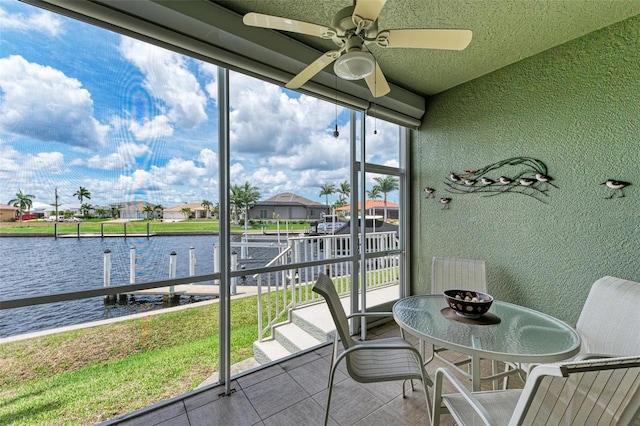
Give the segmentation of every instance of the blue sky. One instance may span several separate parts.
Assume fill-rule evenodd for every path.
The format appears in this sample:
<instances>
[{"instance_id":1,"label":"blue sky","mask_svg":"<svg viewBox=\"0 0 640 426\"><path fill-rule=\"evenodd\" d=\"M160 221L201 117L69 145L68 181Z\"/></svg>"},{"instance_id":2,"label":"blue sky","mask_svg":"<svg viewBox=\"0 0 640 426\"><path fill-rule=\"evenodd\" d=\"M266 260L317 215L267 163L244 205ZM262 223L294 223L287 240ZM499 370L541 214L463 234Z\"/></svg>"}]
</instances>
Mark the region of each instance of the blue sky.
<instances>
[{"instance_id":1,"label":"blue sky","mask_svg":"<svg viewBox=\"0 0 640 426\"><path fill-rule=\"evenodd\" d=\"M57 187L60 204L79 203L73 194L82 185L92 193L90 203L96 205L136 199L169 206L206 199L217 203L217 68L209 64L12 0L0 0L0 203L7 203L19 190L36 196L35 202L51 204ZM338 184L348 178L347 111L332 104L233 72L230 79L231 114L231 181L238 184L248 181L259 189L263 199L281 192L293 192L319 202L325 202L319 195L321 184ZM378 164L398 166L398 126L376 120L377 135L367 134L367 159ZM337 113L341 137L332 137ZM397 193L390 193L389 201L397 201ZM369 127L373 132L374 120L367 117Z\"/></svg>"}]
</instances>

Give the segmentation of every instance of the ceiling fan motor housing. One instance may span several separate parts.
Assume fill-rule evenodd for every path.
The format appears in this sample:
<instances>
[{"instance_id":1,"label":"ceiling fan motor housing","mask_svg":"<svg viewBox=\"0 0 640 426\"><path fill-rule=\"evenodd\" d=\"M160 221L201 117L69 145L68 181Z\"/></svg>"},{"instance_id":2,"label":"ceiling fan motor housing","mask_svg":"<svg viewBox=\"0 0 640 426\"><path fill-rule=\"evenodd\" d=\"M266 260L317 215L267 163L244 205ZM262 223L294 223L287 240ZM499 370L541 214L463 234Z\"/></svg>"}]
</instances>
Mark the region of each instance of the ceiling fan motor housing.
<instances>
[{"instance_id":1,"label":"ceiling fan motor housing","mask_svg":"<svg viewBox=\"0 0 640 426\"><path fill-rule=\"evenodd\" d=\"M336 30L336 35L333 39L334 43L341 47L345 44L344 43L352 38L352 35L357 35L359 40L372 39L377 36L377 20L362 30L359 34L355 34L357 27L356 22L354 22L354 7L350 6L342 9L334 15L331 26Z\"/></svg>"}]
</instances>

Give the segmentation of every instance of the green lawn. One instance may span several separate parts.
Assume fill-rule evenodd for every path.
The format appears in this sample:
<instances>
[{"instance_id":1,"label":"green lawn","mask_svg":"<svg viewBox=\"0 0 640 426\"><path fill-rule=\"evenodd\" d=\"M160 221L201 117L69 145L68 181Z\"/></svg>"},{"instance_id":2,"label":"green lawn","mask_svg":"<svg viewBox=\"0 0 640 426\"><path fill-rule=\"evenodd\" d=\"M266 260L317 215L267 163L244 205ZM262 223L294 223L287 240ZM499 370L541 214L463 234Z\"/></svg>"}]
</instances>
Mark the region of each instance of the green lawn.
<instances>
[{"instance_id":1,"label":"green lawn","mask_svg":"<svg viewBox=\"0 0 640 426\"><path fill-rule=\"evenodd\" d=\"M180 233L189 232L200 233L219 232L219 221L214 219L193 219L177 222L148 221L144 220L126 222L126 233L131 234L146 234L148 225L150 233L169 233L176 232ZM124 234L124 224L111 222L111 220L91 219L78 223L58 222L58 234L77 234L79 225L81 234L99 234L103 232L107 234ZM6 222L0 223L0 234L45 234L54 235L54 222L28 221L26 222ZM279 228L281 232L288 230L298 232L307 231L310 226L308 222L296 221L280 221ZM256 223L252 226L247 226L249 231L265 231L275 232L278 228L277 223ZM237 226L231 225L231 231L240 232L245 230L244 226Z\"/></svg>"},{"instance_id":2,"label":"green lawn","mask_svg":"<svg viewBox=\"0 0 640 426\"><path fill-rule=\"evenodd\" d=\"M214 304L136 319L0 345L0 424L24 425L95 424L190 391L218 370L218 326L219 304ZM257 296L232 300L231 308L232 350L231 362L235 363L253 357L252 344L257 338Z\"/></svg>"}]
</instances>

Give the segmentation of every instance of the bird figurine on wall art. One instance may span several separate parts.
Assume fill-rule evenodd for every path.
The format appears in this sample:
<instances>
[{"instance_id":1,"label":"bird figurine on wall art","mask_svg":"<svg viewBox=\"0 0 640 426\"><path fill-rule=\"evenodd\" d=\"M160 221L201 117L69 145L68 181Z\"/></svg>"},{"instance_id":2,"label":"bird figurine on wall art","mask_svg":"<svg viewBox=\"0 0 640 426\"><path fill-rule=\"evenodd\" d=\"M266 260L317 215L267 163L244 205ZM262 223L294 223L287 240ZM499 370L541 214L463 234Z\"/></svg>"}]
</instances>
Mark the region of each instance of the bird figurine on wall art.
<instances>
[{"instance_id":1,"label":"bird figurine on wall art","mask_svg":"<svg viewBox=\"0 0 640 426\"><path fill-rule=\"evenodd\" d=\"M618 180L608 179L600 184L605 185L609 188L613 190L610 196L605 199L611 199L618 192L618 198L625 197L624 188L632 184L630 182L620 181Z\"/></svg>"},{"instance_id":2,"label":"bird figurine on wall art","mask_svg":"<svg viewBox=\"0 0 640 426\"><path fill-rule=\"evenodd\" d=\"M491 185L495 183L495 181L489 178L484 177L482 178L481 179L481 183L484 185Z\"/></svg>"},{"instance_id":3,"label":"bird figurine on wall art","mask_svg":"<svg viewBox=\"0 0 640 426\"><path fill-rule=\"evenodd\" d=\"M550 177L550 176L539 173L538 172L535 176L536 180L546 185L549 185L554 187L557 188L557 186L550 182L554 179Z\"/></svg>"},{"instance_id":4,"label":"bird figurine on wall art","mask_svg":"<svg viewBox=\"0 0 640 426\"><path fill-rule=\"evenodd\" d=\"M430 198L435 198L434 191L435 193L435 189L433 188L428 187L424 188L425 195L427 199Z\"/></svg>"},{"instance_id":5,"label":"bird figurine on wall art","mask_svg":"<svg viewBox=\"0 0 640 426\"><path fill-rule=\"evenodd\" d=\"M440 198L439 202L443 204L442 210L443 209L447 209L449 208L449 204L451 200L451 198L446 198L442 197L444 198Z\"/></svg>"}]
</instances>

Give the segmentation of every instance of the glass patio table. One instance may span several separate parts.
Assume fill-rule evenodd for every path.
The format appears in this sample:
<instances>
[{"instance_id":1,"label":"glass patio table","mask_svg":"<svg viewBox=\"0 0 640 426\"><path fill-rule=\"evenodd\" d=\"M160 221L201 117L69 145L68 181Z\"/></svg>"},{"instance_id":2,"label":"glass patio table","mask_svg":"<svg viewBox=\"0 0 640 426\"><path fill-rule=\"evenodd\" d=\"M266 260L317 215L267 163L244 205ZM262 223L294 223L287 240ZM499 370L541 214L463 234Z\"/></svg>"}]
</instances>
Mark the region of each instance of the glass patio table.
<instances>
[{"instance_id":1,"label":"glass patio table","mask_svg":"<svg viewBox=\"0 0 640 426\"><path fill-rule=\"evenodd\" d=\"M448 306L443 295L420 295L405 298L396 302L392 308L394 318L402 329L412 335L431 343L471 357L471 378L473 391L481 390L480 359L487 359L512 363L546 363L564 360L578 353L580 346L580 337L574 329L565 323L553 317L531 309L495 299L488 312L500 318L500 322L496 324L476 324L471 321L461 322L445 317L441 311Z\"/></svg>"}]
</instances>

